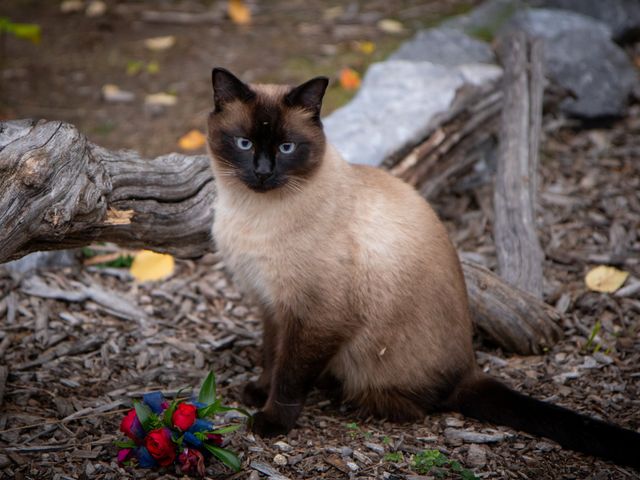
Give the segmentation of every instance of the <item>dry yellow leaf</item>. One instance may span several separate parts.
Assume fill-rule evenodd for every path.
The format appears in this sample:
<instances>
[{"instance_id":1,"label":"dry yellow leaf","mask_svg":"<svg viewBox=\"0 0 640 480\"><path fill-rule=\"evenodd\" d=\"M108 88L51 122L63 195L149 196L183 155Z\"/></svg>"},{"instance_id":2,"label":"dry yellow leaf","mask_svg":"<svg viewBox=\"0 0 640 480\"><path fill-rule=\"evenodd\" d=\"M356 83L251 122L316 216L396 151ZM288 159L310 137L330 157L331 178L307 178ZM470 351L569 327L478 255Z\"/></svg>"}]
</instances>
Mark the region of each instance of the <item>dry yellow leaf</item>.
<instances>
[{"instance_id":1,"label":"dry yellow leaf","mask_svg":"<svg viewBox=\"0 0 640 480\"><path fill-rule=\"evenodd\" d=\"M158 253L148 250L140 250L134 257L130 270L131 275L138 281L142 282L147 281L160 280L168 277L173 273L175 264L174 259L171 255Z\"/></svg>"},{"instance_id":2,"label":"dry yellow leaf","mask_svg":"<svg viewBox=\"0 0 640 480\"><path fill-rule=\"evenodd\" d=\"M184 150L196 150L204 146L206 142L206 136L198 130L195 129L190 131L179 139L179 147Z\"/></svg>"},{"instance_id":3,"label":"dry yellow leaf","mask_svg":"<svg viewBox=\"0 0 640 480\"><path fill-rule=\"evenodd\" d=\"M174 106L177 102L177 96L173 95L162 92L158 93L146 95L145 100L146 105L160 106Z\"/></svg>"},{"instance_id":4,"label":"dry yellow leaf","mask_svg":"<svg viewBox=\"0 0 640 480\"><path fill-rule=\"evenodd\" d=\"M386 33L393 34L398 34L404 32L404 27L402 23L396 20L390 19L381 19L377 24L378 28L382 31Z\"/></svg>"},{"instance_id":5,"label":"dry yellow leaf","mask_svg":"<svg viewBox=\"0 0 640 480\"><path fill-rule=\"evenodd\" d=\"M149 49L155 51L159 51L168 49L175 45L176 39L172 34L168 36L153 37L145 40L144 41L145 46Z\"/></svg>"},{"instance_id":6,"label":"dry yellow leaf","mask_svg":"<svg viewBox=\"0 0 640 480\"><path fill-rule=\"evenodd\" d=\"M251 22L251 12L244 2L241 0L228 0L228 6L227 11L229 16L234 23L238 25L249 25Z\"/></svg>"},{"instance_id":7,"label":"dry yellow leaf","mask_svg":"<svg viewBox=\"0 0 640 480\"><path fill-rule=\"evenodd\" d=\"M624 283L628 277L629 273L615 268L603 265L601 265L590 270L585 277L585 281L586 285L590 290L600 292L612 293L618 290Z\"/></svg>"},{"instance_id":8,"label":"dry yellow leaf","mask_svg":"<svg viewBox=\"0 0 640 480\"><path fill-rule=\"evenodd\" d=\"M367 55L368 55L372 54L375 50L376 46L374 42L368 41L362 41L360 42L356 42L355 46L357 50Z\"/></svg>"}]
</instances>

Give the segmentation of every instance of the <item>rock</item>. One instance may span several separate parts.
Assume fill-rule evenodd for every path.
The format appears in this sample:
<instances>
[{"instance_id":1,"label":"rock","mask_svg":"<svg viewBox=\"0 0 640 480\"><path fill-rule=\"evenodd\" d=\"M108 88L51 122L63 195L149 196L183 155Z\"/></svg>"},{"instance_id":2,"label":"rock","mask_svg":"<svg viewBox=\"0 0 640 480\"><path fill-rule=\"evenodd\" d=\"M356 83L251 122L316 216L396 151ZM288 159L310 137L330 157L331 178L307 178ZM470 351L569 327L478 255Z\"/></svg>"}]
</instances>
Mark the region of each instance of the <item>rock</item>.
<instances>
[{"instance_id":1,"label":"rock","mask_svg":"<svg viewBox=\"0 0 640 480\"><path fill-rule=\"evenodd\" d=\"M343 446L344 447L340 447L339 452L343 457L348 457L352 455L353 453L353 449L349 447Z\"/></svg>"},{"instance_id":2,"label":"rock","mask_svg":"<svg viewBox=\"0 0 640 480\"><path fill-rule=\"evenodd\" d=\"M283 466L287 465L288 461L287 459L284 455L280 454L276 454L273 459L273 461L276 465Z\"/></svg>"},{"instance_id":3,"label":"rock","mask_svg":"<svg viewBox=\"0 0 640 480\"><path fill-rule=\"evenodd\" d=\"M542 0L537 1L513 0L489 0L484 2L466 14L453 17L453 18L442 23L442 27L454 28L459 29L473 36L481 38L487 41L492 40L504 23L508 21L513 14L518 11L533 6L537 6Z\"/></svg>"},{"instance_id":4,"label":"rock","mask_svg":"<svg viewBox=\"0 0 640 480\"><path fill-rule=\"evenodd\" d=\"M292 449L291 445L290 445L283 441L279 441L274 443L274 446L278 448L280 451L287 452L291 451Z\"/></svg>"},{"instance_id":5,"label":"rock","mask_svg":"<svg viewBox=\"0 0 640 480\"><path fill-rule=\"evenodd\" d=\"M348 162L378 166L388 157L417 142L427 134L435 116L448 110L456 94L456 90L466 84L474 84L494 81L501 76L501 70L498 66L482 64L466 65L462 68L447 67L426 62L412 62L404 60L392 60L371 65L356 96L350 103L334 112L324 120L325 131L330 141Z\"/></svg>"},{"instance_id":6,"label":"rock","mask_svg":"<svg viewBox=\"0 0 640 480\"><path fill-rule=\"evenodd\" d=\"M391 55L390 60L397 60L426 61L436 64L448 66L455 66L468 63L495 63L496 59L492 49L487 43L477 40L458 30L450 28L435 28L420 31L409 41L403 44L396 52Z\"/></svg>"},{"instance_id":7,"label":"rock","mask_svg":"<svg viewBox=\"0 0 640 480\"><path fill-rule=\"evenodd\" d=\"M486 465L487 461L486 449L481 446L476 444L469 445L466 462L470 467L480 468Z\"/></svg>"},{"instance_id":8,"label":"rock","mask_svg":"<svg viewBox=\"0 0 640 480\"><path fill-rule=\"evenodd\" d=\"M503 31L503 35L513 28L521 28L531 35L544 39L544 63L545 71L549 79L565 91L571 92L571 96L561 101L560 109L568 115L586 119L621 116L625 113L627 101L638 81L636 70L624 51L611 40L611 31L607 26L595 20L576 13L558 10L532 9L516 13Z\"/></svg>"},{"instance_id":9,"label":"rock","mask_svg":"<svg viewBox=\"0 0 640 480\"><path fill-rule=\"evenodd\" d=\"M549 7L570 10L598 20L608 26L612 33L614 40L621 42L638 38L640 35L640 2L635 0L545 0L544 6Z\"/></svg>"},{"instance_id":10,"label":"rock","mask_svg":"<svg viewBox=\"0 0 640 480\"><path fill-rule=\"evenodd\" d=\"M595 34L610 38L613 34L607 25L589 17L573 12L556 9L529 9L516 12L504 25L500 31L500 37L513 30L522 30L530 36L548 40L553 38L562 33L577 30L591 30Z\"/></svg>"},{"instance_id":11,"label":"rock","mask_svg":"<svg viewBox=\"0 0 640 480\"><path fill-rule=\"evenodd\" d=\"M253 470L249 476L248 480L259 480L260 478L260 476L258 472L254 470L254 472Z\"/></svg>"}]
</instances>

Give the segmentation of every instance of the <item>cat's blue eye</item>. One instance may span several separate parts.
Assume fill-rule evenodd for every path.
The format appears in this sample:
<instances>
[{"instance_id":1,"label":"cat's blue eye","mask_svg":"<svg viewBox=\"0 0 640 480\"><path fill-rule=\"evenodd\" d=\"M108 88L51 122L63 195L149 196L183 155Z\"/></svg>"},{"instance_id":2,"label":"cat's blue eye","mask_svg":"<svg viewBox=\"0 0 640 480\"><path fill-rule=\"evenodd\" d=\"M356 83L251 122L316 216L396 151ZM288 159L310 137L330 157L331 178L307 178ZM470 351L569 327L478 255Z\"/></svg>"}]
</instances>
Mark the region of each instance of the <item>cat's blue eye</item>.
<instances>
[{"instance_id":1,"label":"cat's blue eye","mask_svg":"<svg viewBox=\"0 0 640 480\"><path fill-rule=\"evenodd\" d=\"M235 140L236 146L241 150L248 150L252 148L253 144L249 139L242 137L236 137Z\"/></svg>"},{"instance_id":2,"label":"cat's blue eye","mask_svg":"<svg viewBox=\"0 0 640 480\"><path fill-rule=\"evenodd\" d=\"M296 146L295 143L289 142L285 142L287 143L282 143L279 147L280 152L284 154L288 154L292 153L295 149Z\"/></svg>"}]
</instances>

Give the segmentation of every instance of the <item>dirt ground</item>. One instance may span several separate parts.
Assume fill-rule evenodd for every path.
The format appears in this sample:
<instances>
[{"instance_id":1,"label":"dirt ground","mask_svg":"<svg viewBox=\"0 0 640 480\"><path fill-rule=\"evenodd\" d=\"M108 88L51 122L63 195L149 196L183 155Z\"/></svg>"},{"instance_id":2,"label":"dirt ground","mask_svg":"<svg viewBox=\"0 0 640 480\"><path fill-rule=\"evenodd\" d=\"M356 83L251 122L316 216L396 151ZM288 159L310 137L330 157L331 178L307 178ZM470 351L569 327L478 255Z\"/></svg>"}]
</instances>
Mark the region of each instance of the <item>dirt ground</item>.
<instances>
[{"instance_id":1,"label":"dirt ground","mask_svg":"<svg viewBox=\"0 0 640 480\"><path fill-rule=\"evenodd\" d=\"M0 363L9 370L0 417L0 479L62 479L177 478L176 474L120 468L115 461L117 430L122 414L141 391L197 386L210 368L217 372L221 393L233 404L239 400L242 384L258 373L259 317L235 289L215 255L196 261L178 261L176 274L168 281L138 285L120 268L71 267L23 278L0 270ZM253 80L294 82L320 72L335 77L343 65L363 70L372 60L383 57L416 29L468 6L467 2L360 2L358 10L333 10L339 2L309 1L255 2L253 26L240 28L224 18L222 2L108 2L107 14L96 18L60 13L57 3L7 1L0 3L0 16L41 24L44 37L39 45L6 38L2 63L0 106L2 118L42 117L72 121L95 142L111 148L133 148L149 156L176 150L177 139L189 129L201 127L210 103L209 67L222 64ZM589 292L584 285L584 273L597 264L615 265L631 273L630 285L640 277L640 105L632 105L628 118L586 130L551 113L544 118L538 224L545 255L545 299L565 314L563 339L543 356L511 356L477 340L478 359L483 369L523 392L639 430L640 426L640 289L624 289L621 296ZM416 474L410 456L425 449L437 449L475 473L479 478L594 479L640 478L638 472L565 450L550 441L450 414L433 414L416 424L396 424L359 417L315 391L295 430L277 441L264 441L242 431L229 436L230 447L243 455L243 471L233 476L217 464L208 467L208 478L256 478L261 463L292 479L399 479ZM495 268L495 251L492 239L491 174L474 171L450 187L434 204L461 253ZM209 8L221 13L214 24L179 25L141 21L145 10L202 12ZM445 428L502 434L495 443L460 444L445 435ZM100 88L109 82L136 94L133 103L107 104L100 97ZM165 90L177 94L177 105L163 109L145 108L143 95ZM158 35L176 35L176 46L164 52L149 52L142 40ZM158 62L158 73L126 74L131 61ZM375 25L385 18L399 19L406 29L400 34L384 33ZM343 103L349 95L334 86L329 97L329 109ZM371 56L358 51L354 41L373 40L378 48ZM104 294L85 299L75 293L89 287ZM45 287L57 290L56 298L41 298ZM277 465L276 454L283 454L287 465Z\"/></svg>"}]
</instances>

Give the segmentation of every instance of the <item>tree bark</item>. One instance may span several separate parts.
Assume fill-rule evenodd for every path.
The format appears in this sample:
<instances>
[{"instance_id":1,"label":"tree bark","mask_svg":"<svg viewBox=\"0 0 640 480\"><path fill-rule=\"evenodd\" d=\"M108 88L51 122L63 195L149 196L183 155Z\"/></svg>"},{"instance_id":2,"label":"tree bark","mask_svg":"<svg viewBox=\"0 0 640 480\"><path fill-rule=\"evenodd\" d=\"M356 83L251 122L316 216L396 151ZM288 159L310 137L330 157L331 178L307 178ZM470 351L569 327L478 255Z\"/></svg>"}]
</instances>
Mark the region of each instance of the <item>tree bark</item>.
<instances>
[{"instance_id":1,"label":"tree bark","mask_svg":"<svg viewBox=\"0 0 640 480\"><path fill-rule=\"evenodd\" d=\"M216 192L207 157L171 154L152 159L142 159L133 151L110 151L91 143L71 125L60 122L13 121L0 123L0 262L15 259L34 251L59 249L82 246L97 241L111 241L130 248L142 247L173 254L178 257L193 258L215 250L210 230L214 219L212 207ZM522 354L539 353L556 341L560 334L557 324L558 316L552 308L523 292L509 287L489 271L464 261L463 266L469 290L472 313L479 328L495 343L510 351Z\"/></svg>"},{"instance_id":2,"label":"tree bark","mask_svg":"<svg viewBox=\"0 0 640 480\"><path fill-rule=\"evenodd\" d=\"M494 234L500 276L510 284L527 292L538 298L542 298L543 280L542 262L544 257L535 228L535 190L537 186L537 163L541 122L541 111L543 80L541 72L540 44L530 50L526 35L520 31L505 38L500 52L505 70L504 77L504 96L499 141L497 170L494 193L494 207L495 211Z\"/></svg>"},{"instance_id":3,"label":"tree bark","mask_svg":"<svg viewBox=\"0 0 640 480\"><path fill-rule=\"evenodd\" d=\"M398 160L389 159L384 164L392 173L415 187L426 199L432 199L450 182L451 178L466 171L476 162L487 155L495 146L495 138L498 132L498 123L502 101L502 91L497 84L492 83L481 87L467 86L458 92L453 105L446 117L440 119L440 125L418 145Z\"/></svg>"},{"instance_id":4,"label":"tree bark","mask_svg":"<svg viewBox=\"0 0 640 480\"><path fill-rule=\"evenodd\" d=\"M74 126L58 121L43 122L19 121L0 123L0 262L16 259L30 252L83 246L95 241L109 241L135 248L145 247L183 257L195 257L214 249L210 228L213 222L212 204L215 194L215 186L206 156L165 155L151 160L141 158L133 151L109 151L89 142Z\"/></svg>"}]
</instances>

